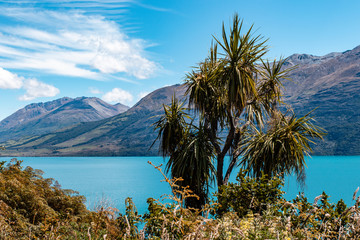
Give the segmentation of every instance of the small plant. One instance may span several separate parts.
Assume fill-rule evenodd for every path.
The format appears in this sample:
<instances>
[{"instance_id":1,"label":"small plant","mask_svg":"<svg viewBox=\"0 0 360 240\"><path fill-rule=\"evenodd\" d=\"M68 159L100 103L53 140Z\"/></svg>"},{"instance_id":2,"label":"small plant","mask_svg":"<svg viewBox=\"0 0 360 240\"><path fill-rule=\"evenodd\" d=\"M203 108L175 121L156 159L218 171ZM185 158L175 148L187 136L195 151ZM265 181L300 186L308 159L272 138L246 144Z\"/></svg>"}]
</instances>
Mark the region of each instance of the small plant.
<instances>
[{"instance_id":1,"label":"small plant","mask_svg":"<svg viewBox=\"0 0 360 240\"><path fill-rule=\"evenodd\" d=\"M5 162L0 162L0 239L8 240L19 239L103 239L105 235L112 239L122 239L122 235L121 229L116 219L118 217L116 209L108 208L100 208L95 212L88 211L84 204L85 198L75 191L61 188L57 182L50 178L42 178L42 170L35 170L30 167L23 168L21 160L13 159L5 167Z\"/></svg>"}]
</instances>

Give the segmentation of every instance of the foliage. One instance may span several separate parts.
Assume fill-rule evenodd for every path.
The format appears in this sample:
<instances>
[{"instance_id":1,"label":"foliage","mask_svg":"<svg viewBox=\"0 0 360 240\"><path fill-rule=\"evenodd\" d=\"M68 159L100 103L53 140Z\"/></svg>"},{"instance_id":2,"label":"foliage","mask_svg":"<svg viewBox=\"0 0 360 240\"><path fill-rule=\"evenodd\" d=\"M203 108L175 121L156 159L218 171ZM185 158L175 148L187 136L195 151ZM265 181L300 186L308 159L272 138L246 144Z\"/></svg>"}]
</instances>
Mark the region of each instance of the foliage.
<instances>
[{"instance_id":1,"label":"foliage","mask_svg":"<svg viewBox=\"0 0 360 240\"><path fill-rule=\"evenodd\" d=\"M210 141L208 134L205 127L202 122L197 126L185 121L190 118L186 112L187 109L183 107L183 103L179 103L177 99L173 96L171 106L164 105L164 115L158 121L154 123L154 126L159 132L157 139L161 139L160 150L164 156L170 156L167 165L167 172L171 172L171 178L182 178L183 180L177 183L183 187L189 186L194 193L200 197L197 199L189 198L184 202L188 206L200 208L204 205L207 199L209 183L214 180L213 176L215 171L213 164L213 159L215 154L213 146Z\"/></svg>"},{"instance_id":2,"label":"foliage","mask_svg":"<svg viewBox=\"0 0 360 240\"><path fill-rule=\"evenodd\" d=\"M172 99L171 106L163 105L164 110L164 114L158 121L153 124L154 128L159 131L158 135L156 139L153 144L154 144L156 140L160 139L160 151L164 157L172 154L176 151L178 147L178 143L182 140L187 130L186 121L189 117L186 111L187 109L183 107L184 103L179 103L177 99L173 95Z\"/></svg>"},{"instance_id":3,"label":"foliage","mask_svg":"<svg viewBox=\"0 0 360 240\"><path fill-rule=\"evenodd\" d=\"M360 236L360 211L359 206L360 198L358 198L353 207L347 207L343 200L339 200L337 204L331 204L329 201L329 196L323 193L317 197L316 197L313 204L309 203L303 195L297 196L291 203L284 200L280 209L281 217L288 220L289 230L292 234L300 239L307 239L311 238L322 239L358 239Z\"/></svg>"},{"instance_id":4,"label":"foliage","mask_svg":"<svg viewBox=\"0 0 360 240\"><path fill-rule=\"evenodd\" d=\"M149 208L148 206L149 213L144 215L144 220L146 221L145 232L147 238L154 239L183 239L189 233L193 233L196 231L195 226L201 223L204 218L200 214L208 210L209 206L205 205L202 210L193 208L185 208L185 202L190 198L198 198L187 186L186 187L177 184L183 180L179 178L171 179L167 178L165 174L161 171L161 166L153 166L162 173L165 182L169 184L172 190L172 194L168 195L164 195L162 200L157 200L150 198L148 200Z\"/></svg>"},{"instance_id":5,"label":"foliage","mask_svg":"<svg viewBox=\"0 0 360 240\"><path fill-rule=\"evenodd\" d=\"M314 124L308 114L300 118L296 118L295 114L287 117L277 113L270 121L267 132L260 131L256 127L252 127L252 131L248 131L245 137L239 145L240 153L242 156L240 163L243 169L245 169L254 177L258 178L264 173L270 176L281 174L289 174L294 173L297 175L298 181L303 183L305 179L305 168L306 164L304 159L304 155L308 155L311 151L310 144L314 142L310 139L317 138L321 138L323 134L323 130Z\"/></svg>"},{"instance_id":6,"label":"foliage","mask_svg":"<svg viewBox=\"0 0 360 240\"><path fill-rule=\"evenodd\" d=\"M261 171L270 176L293 173L297 174L299 182L303 182L305 176L304 169L306 165L304 158L311 150L312 138L322 138L323 131L312 123L309 115L299 118L281 113L278 108L282 104L281 97L282 80L289 79L288 74L292 69L284 67L285 59L271 62L262 59L267 52L266 40L260 35L253 35L252 26L245 32L243 28L243 22L236 13L228 34L223 24L221 39L215 38L216 43L211 46L209 56L186 76L185 85L190 109L195 110L190 122L185 121L184 107L174 97L170 106L164 106L164 114L155 125L160 143L160 151L165 156L171 156L168 165L173 177L182 177L191 190L200 196L200 203L188 202L192 207L200 206L206 202L206 191L212 178L216 178L217 185L220 191L221 186L227 184L231 173L236 165L240 164L252 177L261 178ZM226 155L230 155L230 162L228 166L224 166L224 159ZM194 143L204 148L201 154L194 147ZM246 156L240 160L241 153ZM191 118L187 113L185 118ZM195 125L200 127L195 131Z\"/></svg>"},{"instance_id":7,"label":"foliage","mask_svg":"<svg viewBox=\"0 0 360 240\"><path fill-rule=\"evenodd\" d=\"M117 216L117 210L110 207L104 208L100 208L95 212L89 212L84 204L85 198L79 195L74 191L61 188L57 182L50 178L42 178L42 170L35 170L30 167L23 168L22 161L13 158L9 164L5 167L5 162L1 162L0 167L0 239L8 240L17 239L101 239L106 235L112 239L122 239L121 235L122 231L118 222L122 218Z\"/></svg>"},{"instance_id":8,"label":"foliage","mask_svg":"<svg viewBox=\"0 0 360 240\"><path fill-rule=\"evenodd\" d=\"M309 203L305 197L301 195L291 201L283 200L281 190L282 180L277 177L270 178L264 174L261 178L252 178L241 172L237 179L239 183L225 186L215 202L204 205L202 209L196 209L184 207L185 199L198 197L187 187L177 185L182 179L169 179L162 172L159 166L155 166L163 175L167 183L171 186L172 194L164 195L162 199L148 199L148 212L143 216L138 214L135 206L130 198L126 199L126 210L124 214L118 214L117 210L103 203L94 211L88 211L82 203L84 198L71 191L62 190L59 185L51 179L45 179L41 177L42 171L29 168L22 169L21 161L14 160L6 166L3 161L0 165L0 239L8 240L17 239L145 239L215 239L219 240L232 239L358 239L360 235L360 198L354 193L355 204L351 207L347 207L342 200L335 204L330 204L328 196L324 193L316 198L313 204ZM222 209L222 213L213 216L209 213ZM141 230L139 224L144 224Z\"/></svg>"},{"instance_id":9,"label":"foliage","mask_svg":"<svg viewBox=\"0 0 360 240\"><path fill-rule=\"evenodd\" d=\"M167 203L153 199L149 199L149 213L144 216L145 225L144 229L146 238L151 239L290 239L358 239L360 235L360 197L356 198L357 190L352 198L356 201L354 206L348 208L342 199L336 204L331 204L325 192L316 198L312 205L302 194L290 202L284 199L281 189L283 182L282 178L276 177L270 177L264 174L259 178L251 178L241 171L237 178L238 184L231 184L222 187L222 192L217 194L217 200L211 205L206 205L201 210L197 209L183 208L183 202L189 197L194 197L190 189L176 185L182 179L169 179L163 174L165 181L169 183L173 190L172 195L167 196L171 201ZM221 213L214 216L208 214L216 210ZM155 167L160 171L160 167Z\"/></svg>"},{"instance_id":10,"label":"foliage","mask_svg":"<svg viewBox=\"0 0 360 240\"><path fill-rule=\"evenodd\" d=\"M227 212L235 212L239 217L243 217L251 213L256 213L261 215L269 206L273 206L283 199L282 195L284 193L281 189L283 186L283 179L276 176L271 178L267 175L263 174L258 178L252 178L246 175L245 171L241 170L236 177L237 183L229 183L220 187L219 192L215 194L217 201L216 213L220 216Z\"/></svg>"},{"instance_id":11,"label":"foliage","mask_svg":"<svg viewBox=\"0 0 360 240\"><path fill-rule=\"evenodd\" d=\"M210 141L206 130L201 122L199 126L189 125L188 130L178 146L178 148L170 157L167 164L167 171L171 171L171 178L182 178L182 180L177 183L180 186L184 187L188 186L200 198L187 198L185 202L186 206L194 207L200 209L206 202L208 194L208 189L209 183L214 181L214 175L215 169L213 165L214 149Z\"/></svg>"},{"instance_id":12,"label":"foliage","mask_svg":"<svg viewBox=\"0 0 360 240\"><path fill-rule=\"evenodd\" d=\"M283 182L282 178L276 177L270 177L264 174L259 178L251 178L241 171L237 178L238 184L231 184L222 187L222 192L217 194L217 200L211 205L205 205L203 209L192 209L183 207L183 202L189 197L194 197L190 189L176 185L182 179L169 179L163 174L165 180L173 189L172 195L164 197L171 200L166 203L159 200L149 199L149 213L144 216L145 225L144 229L146 238L151 239L280 239L354 239L360 238L360 211L359 207L360 197L356 200L354 207L347 207L342 199L336 204L329 203L328 196L324 193L315 199L314 203L310 204L305 197L301 195L289 202L284 199L281 189ZM209 213L221 209L221 213L214 216L209 215ZM356 191L352 199L356 199ZM162 171L158 165L157 170Z\"/></svg>"},{"instance_id":13,"label":"foliage","mask_svg":"<svg viewBox=\"0 0 360 240\"><path fill-rule=\"evenodd\" d=\"M266 40L260 35L254 35L251 27L243 33L243 23L236 14L233 20L233 24L228 34L223 25L222 39L215 38L216 44L210 48L210 56L198 65L186 78L186 84L189 103L205 122L210 139L215 148L217 165L216 174L218 187L227 183L234 166L238 163L240 152L239 145L244 138L248 126L252 124L260 128L264 128L264 120L271 116L281 102L280 95L281 81L288 78L287 74L292 68L283 69L284 60L276 61L270 63L261 59L267 52ZM224 174L224 158L226 154L230 155L231 161ZM223 143L215 141L226 132ZM218 51L217 44L222 48Z\"/></svg>"}]
</instances>

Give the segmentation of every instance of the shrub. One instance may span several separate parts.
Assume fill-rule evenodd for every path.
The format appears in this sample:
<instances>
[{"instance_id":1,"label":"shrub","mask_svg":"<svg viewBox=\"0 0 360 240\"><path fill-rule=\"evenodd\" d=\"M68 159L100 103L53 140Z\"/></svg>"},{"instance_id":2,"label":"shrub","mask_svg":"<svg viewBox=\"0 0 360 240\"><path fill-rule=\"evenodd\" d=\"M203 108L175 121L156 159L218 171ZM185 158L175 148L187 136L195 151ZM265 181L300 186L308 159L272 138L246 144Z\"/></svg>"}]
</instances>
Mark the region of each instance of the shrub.
<instances>
[{"instance_id":1,"label":"shrub","mask_svg":"<svg viewBox=\"0 0 360 240\"><path fill-rule=\"evenodd\" d=\"M22 161L13 158L10 163L5 166L5 162L0 162L0 239L54 239L58 237L62 239L85 239L102 237L106 234L120 237L119 230L119 226L116 221L115 216L116 211L112 209L106 209L96 212L89 212L84 204L85 197L81 196L76 192L71 190L61 189L58 183L50 178L42 178L42 170L35 170L30 167L23 168Z\"/></svg>"},{"instance_id":2,"label":"shrub","mask_svg":"<svg viewBox=\"0 0 360 240\"><path fill-rule=\"evenodd\" d=\"M229 183L220 187L218 192L215 194L217 201L216 214L220 216L227 212L235 212L239 217L243 217L251 212L260 214L270 206L277 204L283 198L282 196L284 192L280 189L284 186L282 178L276 177L269 178L265 173L259 178L254 178L247 176L245 171L240 170L236 179L238 183Z\"/></svg>"},{"instance_id":3,"label":"shrub","mask_svg":"<svg viewBox=\"0 0 360 240\"><path fill-rule=\"evenodd\" d=\"M197 197L186 187L181 187L176 183L182 179L168 179L162 172L159 166L155 166L163 175L166 182L172 187L172 193L164 196L160 199L148 199L148 212L142 216L138 214L135 206L130 198L125 199L126 209L125 214L119 214L117 209L107 206L99 206L97 211L88 211L83 203L85 199L74 191L61 189L59 185L52 179L43 178L41 170L35 170L29 167L23 169L20 161L15 159L5 167L5 162L0 163L0 239L8 240L19 239L195 239L288 239L360 239L360 197L356 198L356 191L353 198L355 202L354 206L349 207L341 200L336 204L330 204L328 196L324 193L316 198L314 203L309 203L307 199L301 194L292 201L286 201L282 196L281 188L283 181L277 177L269 178L265 175L258 179L247 177L244 172L240 172L237 178L237 183L228 184L221 189L212 205L206 205L201 209L185 208L185 199ZM211 212L217 213L212 217Z\"/></svg>"}]
</instances>

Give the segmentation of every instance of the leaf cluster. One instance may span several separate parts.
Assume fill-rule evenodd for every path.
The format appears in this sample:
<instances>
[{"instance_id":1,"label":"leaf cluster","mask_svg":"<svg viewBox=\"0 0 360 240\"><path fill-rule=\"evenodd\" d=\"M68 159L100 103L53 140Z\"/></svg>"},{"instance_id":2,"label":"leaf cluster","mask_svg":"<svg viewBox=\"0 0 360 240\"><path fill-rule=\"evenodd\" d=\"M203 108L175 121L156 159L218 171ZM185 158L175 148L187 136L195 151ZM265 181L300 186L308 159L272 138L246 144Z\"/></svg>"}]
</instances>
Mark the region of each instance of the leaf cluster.
<instances>
[{"instance_id":1,"label":"leaf cluster","mask_svg":"<svg viewBox=\"0 0 360 240\"><path fill-rule=\"evenodd\" d=\"M305 179L305 170L306 164L304 156L310 154L314 138L322 138L324 131L313 123L313 119L308 114L298 119L295 114L288 116L280 114L276 114L268 125L268 130L264 132L253 126L250 131L247 131L245 136L239 145L239 151L242 156L240 163L243 169L246 169L251 176L258 178L264 173L270 176L282 174L288 175L294 173L296 174L299 182L304 183Z\"/></svg>"},{"instance_id":2,"label":"leaf cluster","mask_svg":"<svg viewBox=\"0 0 360 240\"><path fill-rule=\"evenodd\" d=\"M240 170L236 178L237 182L235 183L229 183L220 187L217 193L215 194L217 203L216 208L216 213L219 217L228 212L234 212L241 218L250 213L256 213L261 215L271 205L273 206L283 199L283 192L281 189L283 186L283 179L277 176L271 177L263 173L259 178L250 178L244 170Z\"/></svg>"}]
</instances>

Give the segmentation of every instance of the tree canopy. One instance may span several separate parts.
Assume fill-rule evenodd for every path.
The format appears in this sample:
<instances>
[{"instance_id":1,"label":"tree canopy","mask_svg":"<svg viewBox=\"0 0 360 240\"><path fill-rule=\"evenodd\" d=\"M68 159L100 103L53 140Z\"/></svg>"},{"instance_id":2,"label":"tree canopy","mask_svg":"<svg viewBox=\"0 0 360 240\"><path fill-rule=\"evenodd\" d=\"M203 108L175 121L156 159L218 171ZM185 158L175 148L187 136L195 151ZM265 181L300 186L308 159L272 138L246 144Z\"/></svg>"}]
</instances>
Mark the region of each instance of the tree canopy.
<instances>
[{"instance_id":1,"label":"tree canopy","mask_svg":"<svg viewBox=\"0 0 360 240\"><path fill-rule=\"evenodd\" d=\"M215 37L208 56L186 75L185 83L188 105L187 109L174 98L170 106L164 106L164 114L155 124L160 142L160 151L165 156L169 156L168 169L174 177L182 177L193 191L200 196L206 195L208 185L214 177L219 187L227 183L231 173L236 165L241 165L252 177L260 177L263 172L270 176L277 174L296 174L300 182L304 180L306 163L303 157L311 152L312 138L322 138L323 130L315 125L309 115L298 118L291 110L284 113L280 112L282 104L281 96L282 81L289 79L288 73L293 69L284 67L285 59L269 61L263 59L268 50L267 41L263 36L254 34L253 26L244 31L243 22L236 13L228 33L223 23L222 38ZM229 165L224 166L226 154L230 156Z\"/></svg>"}]
</instances>

